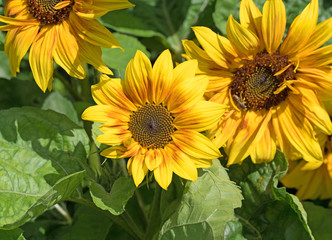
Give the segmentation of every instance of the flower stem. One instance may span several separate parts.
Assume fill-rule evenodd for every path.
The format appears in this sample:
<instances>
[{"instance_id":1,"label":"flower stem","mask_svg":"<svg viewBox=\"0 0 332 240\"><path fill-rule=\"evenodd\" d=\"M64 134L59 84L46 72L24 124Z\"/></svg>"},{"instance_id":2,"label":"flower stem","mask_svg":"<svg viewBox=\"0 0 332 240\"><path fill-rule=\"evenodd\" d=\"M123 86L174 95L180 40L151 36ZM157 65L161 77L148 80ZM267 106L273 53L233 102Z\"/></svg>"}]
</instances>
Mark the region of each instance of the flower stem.
<instances>
[{"instance_id":1,"label":"flower stem","mask_svg":"<svg viewBox=\"0 0 332 240\"><path fill-rule=\"evenodd\" d=\"M160 208L161 193L162 191L161 187L157 184L156 186L153 200L149 215L149 220L147 229L144 239L153 239L153 237L157 229L159 229L161 223Z\"/></svg>"}]
</instances>

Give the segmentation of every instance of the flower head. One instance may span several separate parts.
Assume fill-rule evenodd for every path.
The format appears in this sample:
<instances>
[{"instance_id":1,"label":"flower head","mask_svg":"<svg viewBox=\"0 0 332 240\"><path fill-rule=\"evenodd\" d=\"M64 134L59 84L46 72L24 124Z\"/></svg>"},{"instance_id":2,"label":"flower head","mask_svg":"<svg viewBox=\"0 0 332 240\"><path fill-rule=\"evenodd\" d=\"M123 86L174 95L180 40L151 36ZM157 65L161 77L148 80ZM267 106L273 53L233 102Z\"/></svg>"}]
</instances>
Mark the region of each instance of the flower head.
<instances>
[{"instance_id":1,"label":"flower head","mask_svg":"<svg viewBox=\"0 0 332 240\"><path fill-rule=\"evenodd\" d=\"M141 183L148 171L153 171L155 179L162 188L167 189L172 179L173 172L183 178L195 181L197 177L197 168L210 167L212 159L221 156L217 147L205 136L201 132L212 128L219 120L225 110L225 106L212 102L204 101L203 97L208 81L204 79L194 77L197 66L197 60L189 61L179 64L174 70L170 53L167 49L159 56L153 67L148 58L139 50L127 66L124 82L120 79L111 79L102 74L100 82L92 87L92 94L97 105L87 108L82 115L82 119L104 123L100 128L104 133L96 138L99 142L113 146L101 152L103 156L110 158L129 158L127 167L137 186Z\"/></svg>"},{"instance_id":2,"label":"flower head","mask_svg":"<svg viewBox=\"0 0 332 240\"><path fill-rule=\"evenodd\" d=\"M277 147L283 151L288 159L295 160L302 157L307 161L321 162L323 158L318 140L315 136L315 130L321 131L326 134L332 134L332 125L329 117L321 101L332 99L332 71L329 65L332 61L330 53L332 45L320 48L332 35L332 18L317 25L318 13L318 0L312 0L299 16L294 19L284 40L283 39L286 23L286 11L282 0L267 0L264 5L262 14L252 0L242 0L240 8L240 24L230 15L226 28L228 39L215 33L207 27L193 27L194 31L201 48L192 41L183 41L186 59L198 59L198 66L197 75L209 80L207 91L211 97L211 101L223 103L230 106L229 110L216 127L210 131L214 142L218 147L224 147L226 152L229 156L228 164L241 163L249 154L254 163L271 161L274 157Z\"/></svg>"},{"instance_id":3,"label":"flower head","mask_svg":"<svg viewBox=\"0 0 332 240\"><path fill-rule=\"evenodd\" d=\"M134 6L126 0L113 0L107 1L97 0L93 1L87 0L7 0L5 6L5 16L0 16L0 22L8 24L0 27L0 31L8 31L6 36L5 45L5 53L9 57L11 73L15 76L20 71L19 67L22 59L30 47L29 58L30 67L35 80L39 87L45 92L47 88L51 91L53 76L53 60L67 72L71 76L82 79L86 74L83 64L85 62L94 66L98 70L103 73L112 74L111 72L101 59L101 51L100 47L120 47L120 45L113 35L96 19L110 11Z\"/></svg>"}]
</instances>

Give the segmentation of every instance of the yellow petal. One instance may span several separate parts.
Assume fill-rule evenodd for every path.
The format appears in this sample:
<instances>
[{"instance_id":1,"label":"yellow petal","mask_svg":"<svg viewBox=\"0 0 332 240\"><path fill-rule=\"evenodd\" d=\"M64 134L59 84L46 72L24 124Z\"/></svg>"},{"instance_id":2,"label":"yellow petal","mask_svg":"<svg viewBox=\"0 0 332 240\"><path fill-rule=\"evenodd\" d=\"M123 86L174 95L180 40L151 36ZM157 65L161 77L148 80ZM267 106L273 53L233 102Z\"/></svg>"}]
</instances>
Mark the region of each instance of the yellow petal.
<instances>
[{"instance_id":1,"label":"yellow petal","mask_svg":"<svg viewBox=\"0 0 332 240\"><path fill-rule=\"evenodd\" d=\"M147 167L150 171L152 171L160 165L163 160L163 156L160 150L158 149L150 149L146 152L145 157L145 163Z\"/></svg>"},{"instance_id":2,"label":"yellow petal","mask_svg":"<svg viewBox=\"0 0 332 240\"><path fill-rule=\"evenodd\" d=\"M131 136L131 134L129 130L121 128L117 128L118 131L119 129L118 133L113 133L115 132L108 131L103 134L98 136L95 140L99 142L108 145L118 145L122 143L126 138Z\"/></svg>"},{"instance_id":3,"label":"yellow petal","mask_svg":"<svg viewBox=\"0 0 332 240\"><path fill-rule=\"evenodd\" d=\"M40 24L37 20L33 19L24 19L14 18L2 16L0 16L0 22L1 22L12 25L19 26L31 25L35 26L39 26Z\"/></svg>"},{"instance_id":4,"label":"yellow petal","mask_svg":"<svg viewBox=\"0 0 332 240\"><path fill-rule=\"evenodd\" d=\"M108 122L112 117L121 121L128 122L129 120L129 112L123 110L114 106L108 105L94 105L96 106L91 106L86 109L85 110L82 114L82 119L85 120L100 122L104 123Z\"/></svg>"},{"instance_id":5,"label":"yellow petal","mask_svg":"<svg viewBox=\"0 0 332 240\"><path fill-rule=\"evenodd\" d=\"M292 105L294 109L296 109L304 116L311 121L313 125L317 127L324 133L328 135L332 135L332 124L329 116L323 104L318 99L314 91L302 87L298 87L298 89L301 94L294 94L289 96L288 99Z\"/></svg>"},{"instance_id":6,"label":"yellow petal","mask_svg":"<svg viewBox=\"0 0 332 240\"><path fill-rule=\"evenodd\" d=\"M96 46L78 38L77 40L78 42L80 51L79 52L80 58L85 62L92 65L100 72L106 74L113 75L112 71L108 68L102 60L101 58L102 54L101 48L98 46Z\"/></svg>"},{"instance_id":7,"label":"yellow petal","mask_svg":"<svg viewBox=\"0 0 332 240\"><path fill-rule=\"evenodd\" d=\"M185 79L181 82L172 86L173 88L168 99L167 104L168 109L173 113L179 113L184 111L192 107L199 102L202 98L204 94L206 88L208 84L208 80L203 77L197 77L193 78L189 78Z\"/></svg>"},{"instance_id":8,"label":"yellow petal","mask_svg":"<svg viewBox=\"0 0 332 240\"><path fill-rule=\"evenodd\" d=\"M24 10L26 7L26 2L23 0L12 0L10 1L6 1L4 8L4 15L8 16L12 16L17 14Z\"/></svg>"},{"instance_id":9,"label":"yellow petal","mask_svg":"<svg viewBox=\"0 0 332 240\"><path fill-rule=\"evenodd\" d=\"M332 37L332 18L330 18L318 24L315 28L313 32L307 42L301 49L301 51L297 52L295 56L295 58L301 58L310 54L314 50L320 47Z\"/></svg>"},{"instance_id":10,"label":"yellow petal","mask_svg":"<svg viewBox=\"0 0 332 240\"><path fill-rule=\"evenodd\" d=\"M110 48L121 48L120 44L119 43L110 31L105 27L97 20L94 19L90 20L86 20L82 18L77 17L72 11L69 16L69 21L71 26L73 27L74 31L81 39L86 41L94 45L99 46Z\"/></svg>"},{"instance_id":11,"label":"yellow petal","mask_svg":"<svg viewBox=\"0 0 332 240\"><path fill-rule=\"evenodd\" d=\"M308 55L307 56L302 58L302 61L300 61L300 69L303 68L309 68L325 66L330 65L332 62L332 45L328 45L312 52Z\"/></svg>"},{"instance_id":12,"label":"yellow petal","mask_svg":"<svg viewBox=\"0 0 332 240\"><path fill-rule=\"evenodd\" d=\"M227 35L234 47L236 47L238 54L242 56L243 57L247 57L254 54L259 51L259 47L260 43L258 37L253 32L241 25L236 21L234 19L232 15L230 15L228 19L226 29Z\"/></svg>"},{"instance_id":13,"label":"yellow petal","mask_svg":"<svg viewBox=\"0 0 332 240\"><path fill-rule=\"evenodd\" d=\"M6 36L5 47L5 51L9 58L10 62L10 68L12 75L16 76L16 72L19 72L19 69L20 63L25 54L26 54L32 43L35 39L39 30L39 26L24 26L22 27L13 29L8 31L7 35Z\"/></svg>"},{"instance_id":14,"label":"yellow petal","mask_svg":"<svg viewBox=\"0 0 332 240\"><path fill-rule=\"evenodd\" d=\"M76 14L80 17L87 19L95 19L100 17L107 13L107 12L117 10L123 9L135 6L126 0L112 0L104 1L94 0L92 4L88 3L83 0L76 0L73 9Z\"/></svg>"},{"instance_id":15,"label":"yellow petal","mask_svg":"<svg viewBox=\"0 0 332 240\"><path fill-rule=\"evenodd\" d=\"M270 54L274 53L278 48L280 44L283 37L286 25L286 14L285 7L282 0L267 0L264 5L263 9L262 26L262 33L266 49Z\"/></svg>"},{"instance_id":16,"label":"yellow petal","mask_svg":"<svg viewBox=\"0 0 332 240\"><path fill-rule=\"evenodd\" d=\"M182 129L175 131L172 136L172 138L176 146L188 155L195 158L200 159L212 159L220 157L221 155L218 149L208 138L201 134L195 131L191 130L180 130Z\"/></svg>"},{"instance_id":17,"label":"yellow petal","mask_svg":"<svg viewBox=\"0 0 332 240\"><path fill-rule=\"evenodd\" d=\"M271 111L261 111L257 112L253 111L247 111L238 129L233 141L232 141L230 146L227 146L229 154L229 158L226 165L229 165L239 163L243 161L252 151L264 134L264 133L271 118Z\"/></svg>"},{"instance_id":18,"label":"yellow petal","mask_svg":"<svg viewBox=\"0 0 332 240\"><path fill-rule=\"evenodd\" d=\"M127 158L136 155L141 148L136 141L132 141L130 145L128 147L120 146L114 146L106 149L101 152L100 154L105 157L109 158L113 158L117 159L122 158Z\"/></svg>"},{"instance_id":19,"label":"yellow petal","mask_svg":"<svg viewBox=\"0 0 332 240\"><path fill-rule=\"evenodd\" d=\"M79 47L76 38L72 34L69 27L68 23L65 21L60 24L56 25L58 33L59 38L58 39L57 47L55 48L54 57L55 62L65 70L70 76L81 79L85 78L86 75L84 67L79 56Z\"/></svg>"},{"instance_id":20,"label":"yellow petal","mask_svg":"<svg viewBox=\"0 0 332 240\"><path fill-rule=\"evenodd\" d=\"M238 58L238 54L236 52L234 48L228 39L217 34L210 29L206 27L193 27L193 30L199 42L210 58L217 64L221 67L225 68L229 68L234 61L234 58Z\"/></svg>"},{"instance_id":21,"label":"yellow petal","mask_svg":"<svg viewBox=\"0 0 332 240\"><path fill-rule=\"evenodd\" d=\"M201 132L212 128L221 118L225 111L227 107L223 105L217 103L205 101L200 101L192 108L184 112L183 112L176 116L173 123L177 129L192 129Z\"/></svg>"},{"instance_id":22,"label":"yellow petal","mask_svg":"<svg viewBox=\"0 0 332 240\"><path fill-rule=\"evenodd\" d=\"M323 159L321 151L320 146L317 140L313 129L310 123L307 118L298 111L296 107L295 109L286 102L279 103L279 108L274 112L273 117L273 125L276 136L278 141L280 145L288 142L282 142L281 138L286 138L295 149L300 152L303 157L306 161L322 161ZM283 149L287 146L282 146ZM288 158L287 154L285 158Z\"/></svg>"},{"instance_id":23,"label":"yellow petal","mask_svg":"<svg viewBox=\"0 0 332 240\"><path fill-rule=\"evenodd\" d=\"M56 47L58 39L58 34L55 27L51 25L52 26L44 26L41 30L37 36L35 41L32 45L30 50L29 59L30 66L35 80L38 86L45 92L49 84L49 81L53 81L53 76L52 78L54 68L53 65L53 53Z\"/></svg>"},{"instance_id":24,"label":"yellow petal","mask_svg":"<svg viewBox=\"0 0 332 240\"><path fill-rule=\"evenodd\" d=\"M271 124L269 123L262 137L258 142L251 153L250 154L252 162L256 164L265 162L269 162L273 160L275 156L276 150L276 141L275 137L274 132L271 133L269 125Z\"/></svg>"},{"instance_id":25,"label":"yellow petal","mask_svg":"<svg viewBox=\"0 0 332 240\"><path fill-rule=\"evenodd\" d=\"M162 157L163 155L163 160L159 165L158 167L154 169L154 176L157 182L163 189L167 190L168 187L172 180L173 171L170 163L171 159L171 155L166 151L163 149L161 149Z\"/></svg>"},{"instance_id":26,"label":"yellow petal","mask_svg":"<svg viewBox=\"0 0 332 240\"><path fill-rule=\"evenodd\" d=\"M53 8L57 10L59 10L70 5L71 3L72 5L72 1L70 0L65 0L63 1L62 1L56 4Z\"/></svg>"},{"instance_id":27,"label":"yellow petal","mask_svg":"<svg viewBox=\"0 0 332 240\"><path fill-rule=\"evenodd\" d=\"M136 155L129 159L127 165L128 171L133 177L134 182L136 186L140 186L139 185L143 180L148 171L148 170L145 164L144 159L145 156L141 148L141 150L138 151Z\"/></svg>"},{"instance_id":28,"label":"yellow petal","mask_svg":"<svg viewBox=\"0 0 332 240\"><path fill-rule=\"evenodd\" d=\"M171 164L173 172L182 178L193 181L196 181L197 177L197 171L196 167L191 158L179 149L179 148L172 144L170 144L165 147L165 151L170 151L172 156L172 160Z\"/></svg>"},{"instance_id":29,"label":"yellow petal","mask_svg":"<svg viewBox=\"0 0 332 240\"><path fill-rule=\"evenodd\" d=\"M312 0L303 11L299 16L297 16L291 25L287 34L287 35L280 48L280 52L285 55L291 55L296 53L301 50L303 46L305 46L308 42L308 40L315 29L317 23L319 7L318 6L318 0Z\"/></svg>"},{"instance_id":30,"label":"yellow petal","mask_svg":"<svg viewBox=\"0 0 332 240\"><path fill-rule=\"evenodd\" d=\"M147 89L150 76L151 78L152 67L150 61L144 53L138 50L134 58L128 63L125 74L124 91L130 98L135 104L144 105L147 101Z\"/></svg>"},{"instance_id":31,"label":"yellow petal","mask_svg":"<svg viewBox=\"0 0 332 240\"><path fill-rule=\"evenodd\" d=\"M108 77L105 75L101 75L99 83L91 87L92 91L92 95L94 99L97 104L110 105L112 105L130 111L134 111L136 110L136 106L130 101L124 93L123 91L122 84L123 84L121 79L112 79Z\"/></svg>"},{"instance_id":32,"label":"yellow petal","mask_svg":"<svg viewBox=\"0 0 332 240\"><path fill-rule=\"evenodd\" d=\"M259 38L261 40L263 39L262 34L261 28L262 22L262 14L255 4L252 0L243 0L242 2L241 0L240 11L240 23L246 28L247 28L256 34ZM261 49L259 50L263 50L264 45L260 44Z\"/></svg>"},{"instance_id":33,"label":"yellow petal","mask_svg":"<svg viewBox=\"0 0 332 240\"><path fill-rule=\"evenodd\" d=\"M157 59L153 66L151 79L150 77L149 80L149 92L150 102L153 102L157 104L164 102L170 91L173 83L173 65L172 58L171 54L169 50L165 50Z\"/></svg>"}]
</instances>

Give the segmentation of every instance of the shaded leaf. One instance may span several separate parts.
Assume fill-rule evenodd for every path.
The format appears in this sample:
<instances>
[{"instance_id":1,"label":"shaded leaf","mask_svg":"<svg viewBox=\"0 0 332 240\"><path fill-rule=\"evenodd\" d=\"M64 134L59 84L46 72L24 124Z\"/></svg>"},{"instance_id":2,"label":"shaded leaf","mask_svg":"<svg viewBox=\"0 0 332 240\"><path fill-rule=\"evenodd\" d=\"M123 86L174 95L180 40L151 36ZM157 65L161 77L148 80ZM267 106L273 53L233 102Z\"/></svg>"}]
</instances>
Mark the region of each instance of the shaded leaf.
<instances>
[{"instance_id":1,"label":"shaded leaf","mask_svg":"<svg viewBox=\"0 0 332 240\"><path fill-rule=\"evenodd\" d=\"M108 211L115 215L119 215L124 212L127 201L132 197L136 188L131 178L119 177L114 183L111 189L110 193L106 192L104 188L100 185L94 182L91 183L90 187L90 192L94 203L100 208Z\"/></svg>"},{"instance_id":2,"label":"shaded leaf","mask_svg":"<svg viewBox=\"0 0 332 240\"><path fill-rule=\"evenodd\" d=\"M230 179L234 181L241 187L244 199L242 208L236 210L236 214L243 225L243 235L249 239L312 239L311 232L307 224L306 213L303 208L297 197L286 192L285 187L277 188L278 179L286 174L288 165L283 153L277 151L275 158L272 162L260 164L253 164L249 158L244 161L241 165L233 165L229 167L229 173Z\"/></svg>"},{"instance_id":3,"label":"shaded leaf","mask_svg":"<svg viewBox=\"0 0 332 240\"><path fill-rule=\"evenodd\" d=\"M234 218L234 208L237 208L241 206L242 195L238 187L233 182L229 180L226 170L221 166L218 160L214 160L213 165L207 169L201 169L199 172L199 176L196 182L187 181L182 198L177 210L166 220L161 229L158 239L223 239L224 235L224 231L226 227L226 223Z\"/></svg>"},{"instance_id":4,"label":"shaded leaf","mask_svg":"<svg viewBox=\"0 0 332 240\"><path fill-rule=\"evenodd\" d=\"M21 229L15 228L17 229L8 230L4 230L0 229L0 239L7 240L25 240L24 236L23 235L23 231Z\"/></svg>"},{"instance_id":5,"label":"shaded leaf","mask_svg":"<svg viewBox=\"0 0 332 240\"><path fill-rule=\"evenodd\" d=\"M315 238L315 239L320 240L330 240L332 237L332 230L331 226L332 220L332 209L328 209L314 204L315 203L304 201L306 202L302 202L303 205L308 215L308 223L310 227Z\"/></svg>"}]
</instances>

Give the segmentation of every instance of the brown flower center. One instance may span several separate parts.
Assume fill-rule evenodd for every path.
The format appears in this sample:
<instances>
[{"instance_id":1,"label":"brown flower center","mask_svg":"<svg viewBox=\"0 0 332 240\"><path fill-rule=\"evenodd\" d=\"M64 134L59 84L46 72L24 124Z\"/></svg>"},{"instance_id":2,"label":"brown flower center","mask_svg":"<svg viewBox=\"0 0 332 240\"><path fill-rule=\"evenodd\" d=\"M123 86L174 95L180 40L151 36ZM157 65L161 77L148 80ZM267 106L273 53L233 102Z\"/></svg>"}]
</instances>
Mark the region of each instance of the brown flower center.
<instances>
[{"instance_id":1,"label":"brown flower center","mask_svg":"<svg viewBox=\"0 0 332 240\"><path fill-rule=\"evenodd\" d=\"M271 55L266 52L261 52L256 55L254 59L249 61L235 72L233 81L230 85L231 94L235 103L241 108L251 110L269 109L283 101L287 98L290 89L286 87L286 88L279 92L275 92L282 84L286 80L295 80L294 66L289 64L288 57L283 55L279 52L276 52Z\"/></svg>"},{"instance_id":2,"label":"brown flower center","mask_svg":"<svg viewBox=\"0 0 332 240\"><path fill-rule=\"evenodd\" d=\"M129 128L135 141L139 143L141 146L149 148L162 148L166 146L172 139L171 135L176 129L173 124L173 118L170 112L162 105L151 104L147 104L141 107L131 115L129 123Z\"/></svg>"},{"instance_id":3,"label":"brown flower center","mask_svg":"<svg viewBox=\"0 0 332 240\"><path fill-rule=\"evenodd\" d=\"M55 6L59 3L65 1L63 0L27 0L27 4L29 9L29 13L33 15L33 17L37 19L40 23L44 25L49 24L58 24L67 19L72 8L73 2L69 5L59 9L55 9Z\"/></svg>"}]
</instances>

